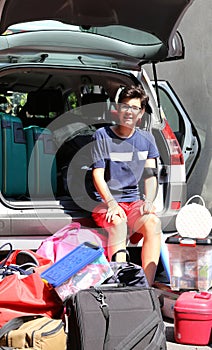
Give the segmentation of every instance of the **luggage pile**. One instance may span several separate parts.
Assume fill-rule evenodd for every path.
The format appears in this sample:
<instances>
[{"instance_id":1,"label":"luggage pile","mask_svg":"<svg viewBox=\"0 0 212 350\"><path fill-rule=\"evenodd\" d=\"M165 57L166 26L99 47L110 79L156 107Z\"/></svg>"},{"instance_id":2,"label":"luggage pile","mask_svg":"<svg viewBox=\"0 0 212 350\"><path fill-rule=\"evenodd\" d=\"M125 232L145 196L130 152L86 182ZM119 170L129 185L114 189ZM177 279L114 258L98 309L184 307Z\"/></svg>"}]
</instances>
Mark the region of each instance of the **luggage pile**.
<instances>
[{"instance_id":1,"label":"luggage pile","mask_svg":"<svg viewBox=\"0 0 212 350\"><path fill-rule=\"evenodd\" d=\"M23 127L22 121L19 117L10 115L9 113L4 113L0 111L0 139L2 147L2 153L0 156L0 165L1 169L4 169L4 176L0 176L0 189L5 197L31 196L31 198L37 198L41 196L52 197L52 191L56 193L57 182L56 179L57 174L56 170L55 153L55 146L51 132L47 128L43 128L36 126ZM16 174L16 178L14 182L14 174Z\"/></svg>"},{"instance_id":2,"label":"luggage pile","mask_svg":"<svg viewBox=\"0 0 212 350\"><path fill-rule=\"evenodd\" d=\"M0 349L22 349L27 348L39 350L61 349L74 350L94 350L166 349L165 329L161 313L160 303L154 289L149 287L143 269L139 266L131 262L128 254L127 262L119 263L115 261L109 263L106 257L106 250L101 246L104 241L97 231L83 228L77 223L72 223L56 233L43 242L36 253L28 250L22 251L13 251L8 243L10 250L6 258L1 262L0 271L1 278L0 285Z\"/></svg>"},{"instance_id":3,"label":"luggage pile","mask_svg":"<svg viewBox=\"0 0 212 350\"><path fill-rule=\"evenodd\" d=\"M211 228L212 230L212 218L210 212L205 206L204 199L197 194L189 199L185 205L179 212L176 219L176 226L178 233L170 236L165 241L168 248L169 255L170 283L166 288L160 284L155 284L162 290L159 294L163 296L163 301L162 314L174 319L174 337L176 342L180 344L197 345L201 346L210 344L212 340L212 241ZM193 203L193 199L201 200L201 204Z\"/></svg>"}]
</instances>

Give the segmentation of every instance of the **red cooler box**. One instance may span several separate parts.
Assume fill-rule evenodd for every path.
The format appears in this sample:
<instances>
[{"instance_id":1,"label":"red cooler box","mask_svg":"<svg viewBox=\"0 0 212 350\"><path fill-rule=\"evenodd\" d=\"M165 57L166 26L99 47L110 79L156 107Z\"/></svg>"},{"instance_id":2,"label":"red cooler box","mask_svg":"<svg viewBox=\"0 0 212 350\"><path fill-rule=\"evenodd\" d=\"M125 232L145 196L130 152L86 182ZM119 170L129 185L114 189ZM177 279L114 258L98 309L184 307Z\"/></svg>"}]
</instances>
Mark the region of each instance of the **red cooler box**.
<instances>
[{"instance_id":1,"label":"red cooler box","mask_svg":"<svg viewBox=\"0 0 212 350\"><path fill-rule=\"evenodd\" d=\"M212 339L211 335L212 323L212 294L208 292L199 292L191 291L182 293L175 303L174 310L174 332L176 343L187 344L202 345L206 345L210 343Z\"/></svg>"}]
</instances>

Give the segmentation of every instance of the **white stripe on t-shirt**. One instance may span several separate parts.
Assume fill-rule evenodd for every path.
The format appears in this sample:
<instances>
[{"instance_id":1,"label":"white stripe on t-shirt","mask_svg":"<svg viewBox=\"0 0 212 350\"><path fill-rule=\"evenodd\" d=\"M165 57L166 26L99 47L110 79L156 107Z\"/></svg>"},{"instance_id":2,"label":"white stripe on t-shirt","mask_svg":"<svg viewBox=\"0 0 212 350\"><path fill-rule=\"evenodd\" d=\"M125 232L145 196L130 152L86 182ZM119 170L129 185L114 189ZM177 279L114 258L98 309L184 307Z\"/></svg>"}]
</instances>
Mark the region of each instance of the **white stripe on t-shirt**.
<instances>
[{"instance_id":1,"label":"white stripe on t-shirt","mask_svg":"<svg viewBox=\"0 0 212 350\"><path fill-rule=\"evenodd\" d=\"M133 152L110 152L110 157L112 161L132 161L133 156Z\"/></svg>"},{"instance_id":2,"label":"white stripe on t-shirt","mask_svg":"<svg viewBox=\"0 0 212 350\"><path fill-rule=\"evenodd\" d=\"M138 155L139 160L146 160L147 159L148 151L140 151L139 150Z\"/></svg>"}]
</instances>

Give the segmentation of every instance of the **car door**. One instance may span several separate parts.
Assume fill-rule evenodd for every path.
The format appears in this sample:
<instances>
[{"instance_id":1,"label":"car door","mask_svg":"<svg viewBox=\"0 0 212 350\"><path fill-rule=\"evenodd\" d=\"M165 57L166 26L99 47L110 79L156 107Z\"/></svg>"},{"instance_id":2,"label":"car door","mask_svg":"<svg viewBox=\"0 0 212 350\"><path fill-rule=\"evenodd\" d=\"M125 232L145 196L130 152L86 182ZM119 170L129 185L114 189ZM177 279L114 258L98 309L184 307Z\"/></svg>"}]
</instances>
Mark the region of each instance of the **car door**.
<instances>
[{"instance_id":1,"label":"car door","mask_svg":"<svg viewBox=\"0 0 212 350\"><path fill-rule=\"evenodd\" d=\"M175 134L180 145L181 146L185 162L186 174L187 180L191 174L195 164L198 158L200 153L201 147L200 139L192 121L192 119L188 114L182 104L174 90L171 86L169 82L162 80L157 80L160 103L162 107L166 117L172 129ZM155 82L152 80L153 86L155 86Z\"/></svg>"},{"instance_id":2,"label":"car door","mask_svg":"<svg viewBox=\"0 0 212 350\"><path fill-rule=\"evenodd\" d=\"M121 64L123 61L131 63L130 69L139 69L141 65L147 62L155 62L173 59L184 58L184 48L182 37L177 33L177 29L185 13L192 4L194 0L188 0L174 1L160 0L156 2L152 0L134 0L133 5L127 0L122 1L120 6L120 0L114 0L103 4L96 0L89 1L89 3L85 0L72 0L71 2L66 0L47 0L44 2L40 0L33 1L23 0L10 0L1 3L0 12L0 35L7 33L10 26L22 23L22 31L24 31L24 22L47 20L56 20L66 24L77 26L83 31L88 34L94 34L96 45L89 46L91 35L84 36L89 40L84 41L81 34L82 45L79 40L73 47L73 53L78 47L84 47L86 54L90 53L98 54L104 58L104 63L109 64L114 64L110 59L111 55L115 54L117 68L125 69ZM10 47L5 39L1 44L2 53ZM105 38L103 45L98 46L99 40Z\"/></svg>"}]
</instances>

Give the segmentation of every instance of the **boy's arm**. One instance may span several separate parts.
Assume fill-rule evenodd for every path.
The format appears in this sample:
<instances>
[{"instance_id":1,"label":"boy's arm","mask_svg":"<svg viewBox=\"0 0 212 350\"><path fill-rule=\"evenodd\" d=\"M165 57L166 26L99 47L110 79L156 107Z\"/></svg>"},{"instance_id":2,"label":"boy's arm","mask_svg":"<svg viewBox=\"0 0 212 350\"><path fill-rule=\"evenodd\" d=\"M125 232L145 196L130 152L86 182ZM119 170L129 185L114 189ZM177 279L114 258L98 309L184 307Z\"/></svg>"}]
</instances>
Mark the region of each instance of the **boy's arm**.
<instances>
[{"instance_id":1,"label":"boy's arm","mask_svg":"<svg viewBox=\"0 0 212 350\"><path fill-rule=\"evenodd\" d=\"M105 169L103 168L94 168L92 172L93 180L95 187L102 199L105 203L106 203L113 200L115 201L110 191L104 178L104 173Z\"/></svg>"},{"instance_id":2,"label":"boy's arm","mask_svg":"<svg viewBox=\"0 0 212 350\"><path fill-rule=\"evenodd\" d=\"M153 201L155 200L157 193L157 189L158 185L157 180L157 176L155 175L156 163L156 159L147 159L145 165L145 169L148 173L149 174L145 180L144 181L144 191L145 201L144 208L144 212L150 212L148 211L154 212L155 209L153 205Z\"/></svg>"},{"instance_id":3,"label":"boy's arm","mask_svg":"<svg viewBox=\"0 0 212 350\"><path fill-rule=\"evenodd\" d=\"M108 222L112 221L113 220L115 215L119 215L122 218L126 218L126 215L122 208L119 206L117 202L113 197L110 191L104 178L104 173L105 169L103 168L94 168L92 172L93 180L95 187L102 199L106 204L108 207L108 211L106 215L106 218Z\"/></svg>"}]
</instances>

